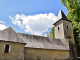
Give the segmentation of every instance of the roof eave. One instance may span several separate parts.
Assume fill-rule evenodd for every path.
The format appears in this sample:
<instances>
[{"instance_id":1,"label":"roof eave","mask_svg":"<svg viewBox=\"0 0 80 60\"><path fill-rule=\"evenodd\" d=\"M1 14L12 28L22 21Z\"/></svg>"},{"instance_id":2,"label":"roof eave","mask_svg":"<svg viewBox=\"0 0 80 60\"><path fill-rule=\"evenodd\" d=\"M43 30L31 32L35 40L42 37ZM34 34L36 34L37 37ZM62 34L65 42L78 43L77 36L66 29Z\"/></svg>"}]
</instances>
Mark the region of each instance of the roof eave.
<instances>
[{"instance_id":1,"label":"roof eave","mask_svg":"<svg viewBox=\"0 0 80 60\"><path fill-rule=\"evenodd\" d=\"M16 42L12 41L7 41L0 39L0 41L9 42L18 43L25 44L26 46L27 43Z\"/></svg>"},{"instance_id":2,"label":"roof eave","mask_svg":"<svg viewBox=\"0 0 80 60\"><path fill-rule=\"evenodd\" d=\"M55 49L51 48L53 49L47 48L40 48L30 47L26 47L24 48L28 48L39 49L43 49L54 50L68 50L66 51L71 50L67 48L63 49Z\"/></svg>"},{"instance_id":3,"label":"roof eave","mask_svg":"<svg viewBox=\"0 0 80 60\"><path fill-rule=\"evenodd\" d=\"M60 21L63 20L67 21L72 22L72 21L61 18L61 19L57 21L52 25L54 25Z\"/></svg>"}]
</instances>

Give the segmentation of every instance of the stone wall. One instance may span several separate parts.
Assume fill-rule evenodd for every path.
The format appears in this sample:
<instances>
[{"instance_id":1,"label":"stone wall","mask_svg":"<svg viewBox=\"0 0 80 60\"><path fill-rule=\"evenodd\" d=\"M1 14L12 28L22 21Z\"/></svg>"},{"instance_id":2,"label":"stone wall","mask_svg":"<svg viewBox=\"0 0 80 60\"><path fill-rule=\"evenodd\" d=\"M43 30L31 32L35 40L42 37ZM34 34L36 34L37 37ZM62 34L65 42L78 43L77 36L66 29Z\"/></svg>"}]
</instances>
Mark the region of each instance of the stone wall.
<instances>
[{"instance_id":1,"label":"stone wall","mask_svg":"<svg viewBox=\"0 0 80 60\"><path fill-rule=\"evenodd\" d=\"M25 48L25 60L56 60L54 59L59 60L66 60L64 59L69 60L69 51L67 50L53 50L43 49L39 49L33 48L35 49L31 48Z\"/></svg>"},{"instance_id":2,"label":"stone wall","mask_svg":"<svg viewBox=\"0 0 80 60\"><path fill-rule=\"evenodd\" d=\"M24 60L24 44L19 43L9 42L0 41L0 60ZM10 52L8 53L3 52L5 51L5 45L8 44L12 47L10 47Z\"/></svg>"},{"instance_id":3,"label":"stone wall","mask_svg":"<svg viewBox=\"0 0 80 60\"><path fill-rule=\"evenodd\" d=\"M70 40L71 39L73 43L75 43L74 38L72 27L72 26L71 22L70 22L63 20L63 24L64 28L63 26L64 30L64 35L66 39L69 39L70 36ZM68 30L67 28L68 25Z\"/></svg>"},{"instance_id":4,"label":"stone wall","mask_svg":"<svg viewBox=\"0 0 80 60\"><path fill-rule=\"evenodd\" d=\"M75 44L74 36L73 33L72 26L71 22L70 22L63 20L64 32L64 34L65 38L69 40L70 42L69 46L70 44L70 54L73 59L76 60L77 56L77 52ZM68 25L68 30L67 28Z\"/></svg>"},{"instance_id":5,"label":"stone wall","mask_svg":"<svg viewBox=\"0 0 80 60\"><path fill-rule=\"evenodd\" d=\"M64 32L63 25L63 21L62 20L60 21L54 25L55 38L57 38L63 40L64 40ZM59 26L59 31L58 29Z\"/></svg>"}]
</instances>

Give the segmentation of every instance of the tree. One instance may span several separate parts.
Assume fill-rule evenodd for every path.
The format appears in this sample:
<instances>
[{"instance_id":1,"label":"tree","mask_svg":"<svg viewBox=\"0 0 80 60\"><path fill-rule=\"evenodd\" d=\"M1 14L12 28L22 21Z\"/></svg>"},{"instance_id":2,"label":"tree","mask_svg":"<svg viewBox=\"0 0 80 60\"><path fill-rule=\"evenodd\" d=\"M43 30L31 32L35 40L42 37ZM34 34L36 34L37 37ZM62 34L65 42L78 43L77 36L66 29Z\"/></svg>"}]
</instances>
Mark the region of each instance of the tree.
<instances>
[{"instance_id":1,"label":"tree","mask_svg":"<svg viewBox=\"0 0 80 60\"><path fill-rule=\"evenodd\" d=\"M80 49L80 0L61 0L62 4L67 8L68 14L67 15L68 19L72 21L72 25L73 29L74 37L77 49L78 52Z\"/></svg>"},{"instance_id":2,"label":"tree","mask_svg":"<svg viewBox=\"0 0 80 60\"><path fill-rule=\"evenodd\" d=\"M53 26L50 32L50 37L55 37L54 32L54 28Z\"/></svg>"},{"instance_id":3,"label":"tree","mask_svg":"<svg viewBox=\"0 0 80 60\"><path fill-rule=\"evenodd\" d=\"M55 37L54 32L54 28L53 26L50 32L46 31L48 32L44 32L47 34L44 36L49 37Z\"/></svg>"},{"instance_id":4,"label":"tree","mask_svg":"<svg viewBox=\"0 0 80 60\"><path fill-rule=\"evenodd\" d=\"M54 32L54 28L53 26L50 32L45 32L47 33L46 36L47 37L55 37Z\"/></svg>"}]
</instances>

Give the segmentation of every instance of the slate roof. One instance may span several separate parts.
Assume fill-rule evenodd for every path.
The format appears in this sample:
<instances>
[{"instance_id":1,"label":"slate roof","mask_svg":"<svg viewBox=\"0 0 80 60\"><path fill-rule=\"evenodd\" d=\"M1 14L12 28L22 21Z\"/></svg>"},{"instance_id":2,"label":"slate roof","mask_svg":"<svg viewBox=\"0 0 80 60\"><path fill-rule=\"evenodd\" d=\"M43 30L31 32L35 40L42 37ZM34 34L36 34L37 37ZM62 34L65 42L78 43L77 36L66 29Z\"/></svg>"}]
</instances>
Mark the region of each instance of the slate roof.
<instances>
[{"instance_id":1,"label":"slate roof","mask_svg":"<svg viewBox=\"0 0 80 60\"><path fill-rule=\"evenodd\" d=\"M10 27L9 27L1 31L0 29L0 40L3 41L15 42L22 43L26 44L26 41L17 33Z\"/></svg>"},{"instance_id":2,"label":"slate roof","mask_svg":"<svg viewBox=\"0 0 80 60\"><path fill-rule=\"evenodd\" d=\"M49 49L53 49L62 50L69 50L69 47L68 40L64 40L67 42L63 42L59 39L47 37L41 36L32 35L23 33L18 33L27 43L25 46L25 47L34 48Z\"/></svg>"},{"instance_id":3,"label":"slate roof","mask_svg":"<svg viewBox=\"0 0 80 60\"><path fill-rule=\"evenodd\" d=\"M57 21L61 19L62 18L68 20L68 19L65 14L64 14L62 10L60 10L58 16Z\"/></svg>"},{"instance_id":4,"label":"slate roof","mask_svg":"<svg viewBox=\"0 0 80 60\"><path fill-rule=\"evenodd\" d=\"M54 25L61 20L65 20L71 22L73 22L69 20L63 12L64 11L60 10L56 21L53 25Z\"/></svg>"}]
</instances>

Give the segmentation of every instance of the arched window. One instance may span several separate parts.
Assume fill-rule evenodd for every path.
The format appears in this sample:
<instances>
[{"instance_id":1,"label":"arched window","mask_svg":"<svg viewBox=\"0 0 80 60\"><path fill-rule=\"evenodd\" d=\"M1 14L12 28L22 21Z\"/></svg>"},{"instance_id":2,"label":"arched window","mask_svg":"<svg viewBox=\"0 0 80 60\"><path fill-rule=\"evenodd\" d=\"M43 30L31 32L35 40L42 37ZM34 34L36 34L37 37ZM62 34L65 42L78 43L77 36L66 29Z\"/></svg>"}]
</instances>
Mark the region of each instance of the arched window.
<instances>
[{"instance_id":1,"label":"arched window","mask_svg":"<svg viewBox=\"0 0 80 60\"><path fill-rule=\"evenodd\" d=\"M5 53L11 52L10 51L10 46L11 45L7 44L5 46Z\"/></svg>"},{"instance_id":2,"label":"arched window","mask_svg":"<svg viewBox=\"0 0 80 60\"><path fill-rule=\"evenodd\" d=\"M58 29L59 30L60 30L59 26Z\"/></svg>"},{"instance_id":3,"label":"arched window","mask_svg":"<svg viewBox=\"0 0 80 60\"><path fill-rule=\"evenodd\" d=\"M67 29L69 29L68 25L67 24Z\"/></svg>"}]
</instances>

